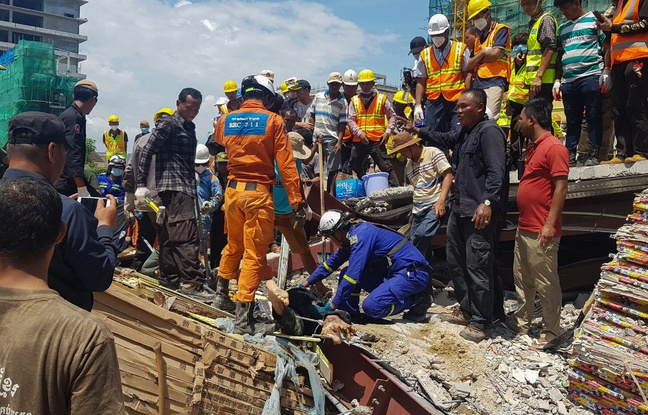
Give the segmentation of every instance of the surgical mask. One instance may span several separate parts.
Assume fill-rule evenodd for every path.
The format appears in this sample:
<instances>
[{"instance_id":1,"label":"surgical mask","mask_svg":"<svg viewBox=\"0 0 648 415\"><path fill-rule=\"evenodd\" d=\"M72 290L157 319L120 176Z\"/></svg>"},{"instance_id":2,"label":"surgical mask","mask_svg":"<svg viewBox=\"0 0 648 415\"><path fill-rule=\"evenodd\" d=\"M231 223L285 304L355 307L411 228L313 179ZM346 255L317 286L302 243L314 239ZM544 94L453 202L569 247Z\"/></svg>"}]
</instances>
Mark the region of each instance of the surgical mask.
<instances>
[{"instance_id":1,"label":"surgical mask","mask_svg":"<svg viewBox=\"0 0 648 415\"><path fill-rule=\"evenodd\" d=\"M149 132L149 128L141 128L142 135L143 134L145 134Z\"/></svg>"},{"instance_id":2,"label":"surgical mask","mask_svg":"<svg viewBox=\"0 0 648 415\"><path fill-rule=\"evenodd\" d=\"M527 45L520 44L513 47L512 52L513 56L518 56L516 55L522 54L522 55L526 54L528 50Z\"/></svg>"},{"instance_id":3,"label":"surgical mask","mask_svg":"<svg viewBox=\"0 0 648 415\"><path fill-rule=\"evenodd\" d=\"M199 166L195 166L195 169L196 173L201 174L206 171L206 166L201 165Z\"/></svg>"},{"instance_id":4,"label":"surgical mask","mask_svg":"<svg viewBox=\"0 0 648 415\"><path fill-rule=\"evenodd\" d=\"M473 23L474 23L475 27L481 31L485 29L487 26L487 21L486 19L482 17L482 18L475 19Z\"/></svg>"},{"instance_id":5,"label":"surgical mask","mask_svg":"<svg viewBox=\"0 0 648 415\"><path fill-rule=\"evenodd\" d=\"M443 36L433 36L432 39L432 41L437 48L440 48L445 42L446 38Z\"/></svg>"},{"instance_id":6,"label":"surgical mask","mask_svg":"<svg viewBox=\"0 0 648 415\"><path fill-rule=\"evenodd\" d=\"M118 126L113 126L115 125L111 126L110 125L110 129L113 131L116 131L118 128Z\"/></svg>"},{"instance_id":7,"label":"surgical mask","mask_svg":"<svg viewBox=\"0 0 648 415\"><path fill-rule=\"evenodd\" d=\"M123 172L123 169L114 168L111 170L111 174L114 176L118 177L122 176Z\"/></svg>"}]
</instances>

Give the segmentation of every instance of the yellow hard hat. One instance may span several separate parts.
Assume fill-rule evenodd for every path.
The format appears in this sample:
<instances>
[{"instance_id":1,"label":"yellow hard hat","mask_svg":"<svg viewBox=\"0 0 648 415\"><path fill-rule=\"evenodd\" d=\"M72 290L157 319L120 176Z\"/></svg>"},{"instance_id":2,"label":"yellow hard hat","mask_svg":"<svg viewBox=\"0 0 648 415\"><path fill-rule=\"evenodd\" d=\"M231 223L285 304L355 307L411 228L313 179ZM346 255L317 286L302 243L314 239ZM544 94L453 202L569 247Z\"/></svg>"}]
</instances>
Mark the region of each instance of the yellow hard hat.
<instances>
[{"instance_id":1,"label":"yellow hard hat","mask_svg":"<svg viewBox=\"0 0 648 415\"><path fill-rule=\"evenodd\" d=\"M470 1L468 5L468 11L469 19L474 19L476 15L480 13L482 11L490 7L491 7L491 2L488 0L470 0Z\"/></svg>"},{"instance_id":2,"label":"yellow hard hat","mask_svg":"<svg viewBox=\"0 0 648 415\"><path fill-rule=\"evenodd\" d=\"M238 87L235 81L231 80L229 80L224 83L224 91L225 93L236 92L238 89Z\"/></svg>"},{"instance_id":3,"label":"yellow hard hat","mask_svg":"<svg viewBox=\"0 0 648 415\"><path fill-rule=\"evenodd\" d=\"M108 117L108 122L111 123L119 123L119 117L117 115L113 114Z\"/></svg>"},{"instance_id":4,"label":"yellow hard hat","mask_svg":"<svg viewBox=\"0 0 648 415\"><path fill-rule=\"evenodd\" d=\"M414 103L412 95L408 92L403 91L405 90L398 90L394 95L393 100L396 102L403 104L410 104Z\"/></svg>"},{"instance_id":5,"label":"yellow hard hat","mask_svg":"<svg viewBox=\"0 0 648 415\"><path fill-rule=\"evenodd\" d=\"M369 82L377 80L373 71L368 69L364 69L359 73L358 78L358 82Z\"/></svg>"},{"instance_id":6,"label":"yellow hard hat","mask_svg":"<svg viewBox=\"0 0 648 415\"><path fill-rule=\"evenodd\" d=\"M154 118L154 123L156 123L160 115L165 114L170 116L174 115L174 111L175 112L172 108L171 108L166 107L162 108L154 115L153 120Z\"/></svg>"},{"instance_id":7,"label":"yellow hard hat","mask_svg":"<svg viewBox=\"0 0 648 415\"><path fill-rule=\"evenodd\" d=\"M288 87L286 83L286 81L283 81L280 86L280 91L282 94L286 94L288 91Z\"/></svg>"}]
</instances>

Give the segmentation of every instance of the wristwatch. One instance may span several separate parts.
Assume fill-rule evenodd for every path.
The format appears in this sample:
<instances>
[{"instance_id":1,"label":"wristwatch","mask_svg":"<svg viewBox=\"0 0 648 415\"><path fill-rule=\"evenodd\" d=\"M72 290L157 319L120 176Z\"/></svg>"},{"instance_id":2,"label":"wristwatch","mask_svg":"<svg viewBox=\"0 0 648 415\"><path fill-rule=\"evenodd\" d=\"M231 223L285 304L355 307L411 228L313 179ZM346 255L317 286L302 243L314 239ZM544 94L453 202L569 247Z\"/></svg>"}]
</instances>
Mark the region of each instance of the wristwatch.
<instances>
[{"instance_id":1,"label":"wristwatch","mask_svg":"<svg viewBox=\"0 0 648 415\"><path fill-rule=\"evenodd\" d=\"M485 205L490 207L491 205L491 204L490 200L486 199L484 202Z\"/></svg>"}]
</instances>

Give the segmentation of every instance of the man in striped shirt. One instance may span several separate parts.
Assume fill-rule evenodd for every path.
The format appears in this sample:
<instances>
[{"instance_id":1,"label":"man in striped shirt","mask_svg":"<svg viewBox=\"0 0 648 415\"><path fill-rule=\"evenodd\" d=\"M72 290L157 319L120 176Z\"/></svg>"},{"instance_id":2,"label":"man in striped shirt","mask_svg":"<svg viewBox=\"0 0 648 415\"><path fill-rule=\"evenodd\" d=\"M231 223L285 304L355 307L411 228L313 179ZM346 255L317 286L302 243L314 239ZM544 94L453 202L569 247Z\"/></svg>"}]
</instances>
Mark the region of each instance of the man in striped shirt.
<instances>
[{"instance_id":1,"label":"man in striped shirt","mask_svg":"<svg viewBox=\"0 0 648 415\"><path fill-rule=\"evenodd\" d=\"M603 80L609 79L609 69L603 69L609 67L609 52L602 47L605 36L601 30L597 28L594 14L583 9L580 0L554 0L554 6L560 9L567 21L559 26L559 44L561 52L557 69L557 74L553 89L554 99L559 100L562 93L567 121L566 144L570 154L570 166L576 166L576 151L581 129L584 108L589 131L590 149L582 165L589 166L598 165L598 152L602 142L603 127L602 122L602 90L607 91L611 85Z\"/></svg>"},{"instance_id":2,"label":"man in striped shirt","mask_svg":"<svg viewBox=\"0 0 648 415\"><path fill-rule=\"evenodd\" d=\"M412 243L425 257L433 239L440 227L440 218L446 213L446 201L453 182L453 176L450 165L444 153L436 147L425 147L420 144L421 138L413 137L409 132L401 132L395 136L393 141L394 151L399 153L408 159L405 172L409 182L414 186L413 203L410 237Z\"/></svg>"}]
</instances>

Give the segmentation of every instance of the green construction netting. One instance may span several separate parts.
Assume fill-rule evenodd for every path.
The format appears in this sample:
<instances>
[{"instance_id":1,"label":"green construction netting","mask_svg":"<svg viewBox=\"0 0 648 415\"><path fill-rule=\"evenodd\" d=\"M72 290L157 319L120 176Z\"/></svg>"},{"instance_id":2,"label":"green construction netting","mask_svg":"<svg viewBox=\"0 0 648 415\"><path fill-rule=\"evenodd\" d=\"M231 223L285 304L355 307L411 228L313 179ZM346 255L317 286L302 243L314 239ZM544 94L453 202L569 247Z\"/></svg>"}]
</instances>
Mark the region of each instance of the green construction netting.
<instances>
[{"instance_id":1,"label":"green construction netting","mask_svg":"<svg viewBox=\"0 0 648 415\"><path fill-rule=\"evenodd\" d=\"M0 72L0 126L0 146L4 146L7 140L8 121L16 114L27 111L41 111L58 115L71 102L73 86L80 78L57 76L55 51L51 44L21 40L16 47L3 53L0 57L0 63L7 69Z\"/></svg>"}]
</instances>

